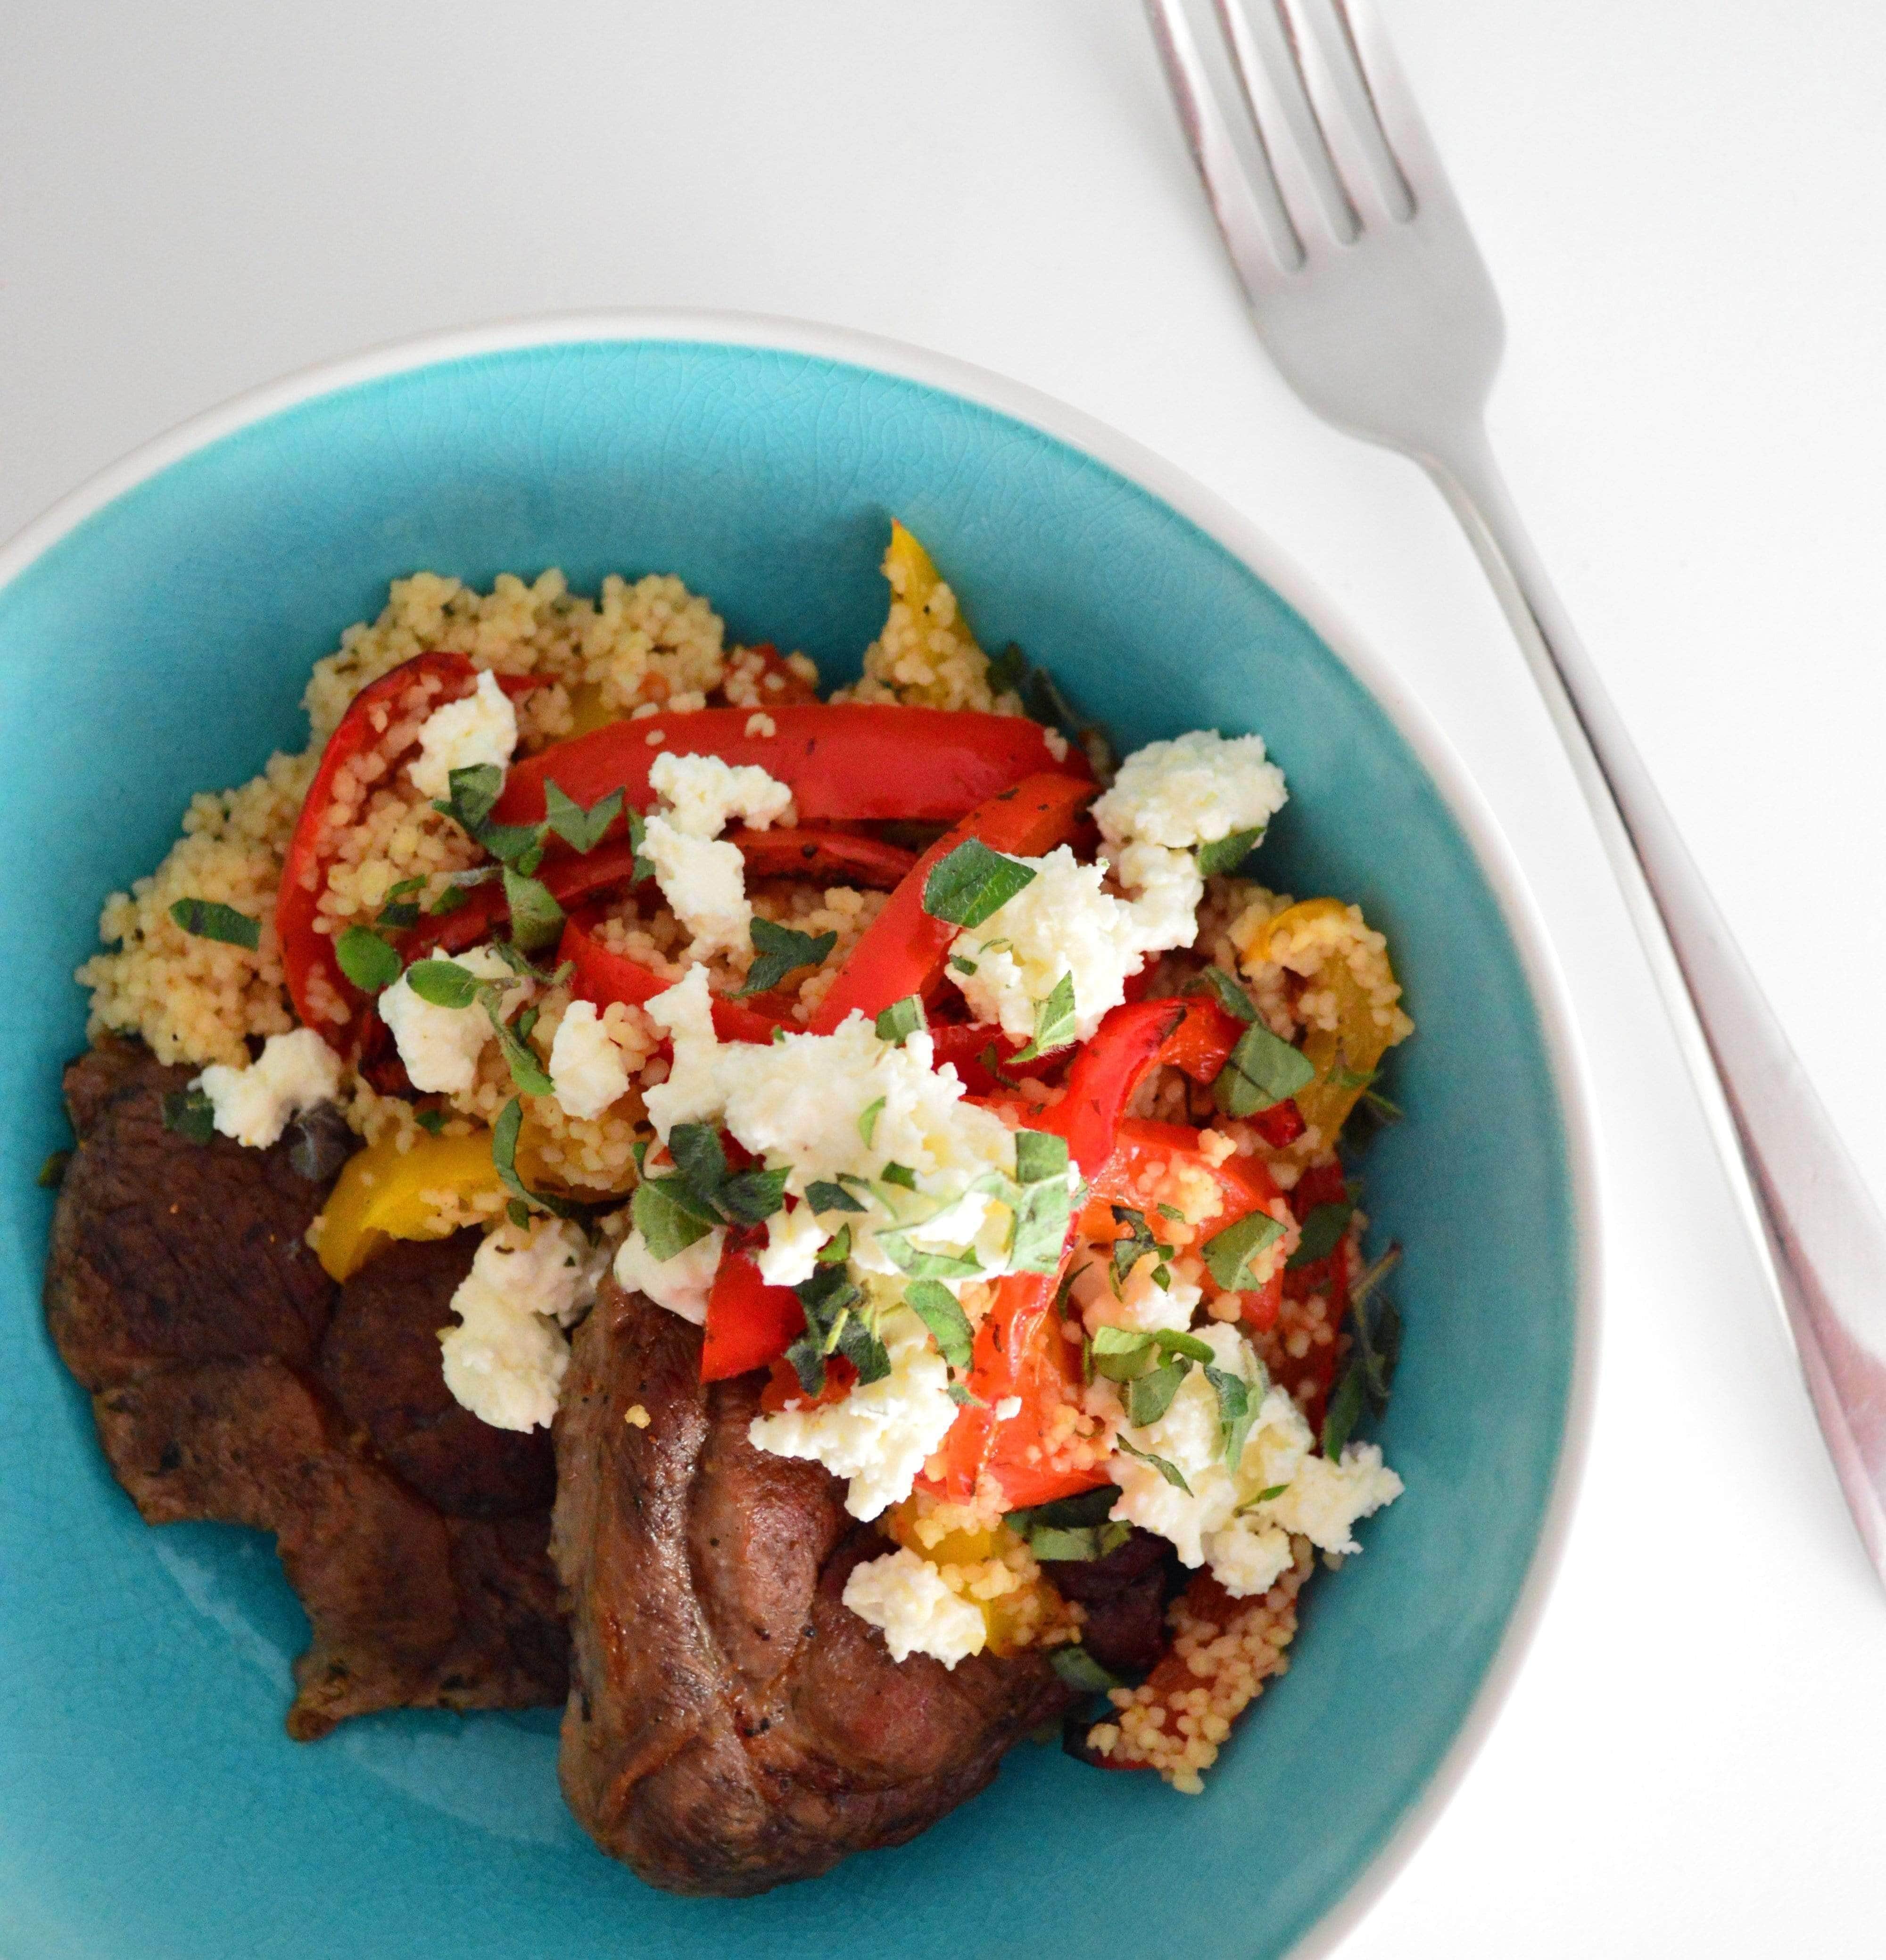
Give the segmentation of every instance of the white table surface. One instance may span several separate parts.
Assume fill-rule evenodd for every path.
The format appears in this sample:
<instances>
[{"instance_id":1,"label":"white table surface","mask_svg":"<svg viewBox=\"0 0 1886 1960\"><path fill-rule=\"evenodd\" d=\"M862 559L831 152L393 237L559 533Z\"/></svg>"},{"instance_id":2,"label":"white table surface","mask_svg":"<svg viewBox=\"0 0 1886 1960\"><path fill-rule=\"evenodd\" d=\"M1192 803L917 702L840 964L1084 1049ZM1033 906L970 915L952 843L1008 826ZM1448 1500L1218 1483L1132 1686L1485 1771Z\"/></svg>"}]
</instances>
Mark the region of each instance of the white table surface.
<instances>
[{"instance_id":1,"label":"white table surface","mask_svg":"<svg viewBox=\"0 0 1886 1960\"><path fill-rule=\"evenodd\" d=\"M1343 1949L1346 1956L1878 1954L1886 1943L1886 1603L1846 1520L1777 1319L1760 1289L1619 902L1493 601L1451 518L1412 466L1319 426L1267 368L1221 258L1131 0L518 4L30 0L11 9L0 78L0 533L176 420L284 371L418 330L552 309L686 304L795 315L875 330L975 361L1064 397L1190 469L1276 537L1408 675L1483 787L1531 879L1567 972L1596 1079L1608 1228L1606 1323L1592 1455L1568 1555L1534 1651L1488 1745L1430 1837ZM1493 432L1543 552L1738 932L1876 1191L1886 1192L1881 632L1875 595L1886 517L1880 320L1886 309L1886 12L1846 0L1387 0L1383 5L1505 297L1511 336Z\"/></svg>"}]
</instances>

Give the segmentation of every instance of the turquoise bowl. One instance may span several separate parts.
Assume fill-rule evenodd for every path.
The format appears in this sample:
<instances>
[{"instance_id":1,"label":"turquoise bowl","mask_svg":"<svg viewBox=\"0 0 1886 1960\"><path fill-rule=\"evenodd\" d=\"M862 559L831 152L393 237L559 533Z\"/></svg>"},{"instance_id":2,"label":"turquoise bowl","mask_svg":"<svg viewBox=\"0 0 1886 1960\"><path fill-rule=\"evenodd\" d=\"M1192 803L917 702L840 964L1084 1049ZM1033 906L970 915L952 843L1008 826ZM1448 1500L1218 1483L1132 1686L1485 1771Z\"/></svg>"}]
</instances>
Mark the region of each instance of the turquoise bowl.
<instances>
[{"instance_id":1,"label":"turquoise bowl","mask_svg":"<svg viewBox=\"0 0 1886 1960\"><path fill-rule=\"evenodd\" d=\"M929 358L827 332L729 320L623 318L560 323L419 344L271 390L162 441L50 514L0 562L0 926L13 999L0 1072L0 1949L12 1960L52 1956L598 1956L1101 1955L1122 1945L1207 1960L1330 1944L1413 1843L1490 1718L1554 1562L1580 1449L1596 1256L1582 1091L1550 963L1501 842L1450 758L1385 672L1236 517L1154 459L1037 397ZM104 1466L86 1404L49 1347L38 1303L51 1201L34 1174L67 1137L58 1072L84 1042L84 1001L70 972L93 947L100 900L156 864L192 790L238 782L304 735L297 702L311 663L381 604L388 579L425 567L476 581L557 565L582 589L610 571L674 571L714 600L735 636L807 650L831 681L851 675L886 606L877 565L894 511L930 544L986 644L1017 641L1129 746L1201 725L1264 733L1292 792L1260 861L1273 886L1356 898L1389 936L1420 1032L1396 1057L1391 1093L1407 1115L1363 1160L1378 1233L1403 1242L1406 1357L1381 1437L1408 1494L1365 1529L1366 1554L1313 1586L1292 1667L1241 1728L1199 1798L1024 1744L986 1793L906 1847L854 1859L827 1878L740 1903L666 1898L595 1852L558 1796L555 1713L384 1716L298 1746L281 1726L304 1623L265 1538L228 1527L144 1528Z\"/></svg>"}]
</instances>

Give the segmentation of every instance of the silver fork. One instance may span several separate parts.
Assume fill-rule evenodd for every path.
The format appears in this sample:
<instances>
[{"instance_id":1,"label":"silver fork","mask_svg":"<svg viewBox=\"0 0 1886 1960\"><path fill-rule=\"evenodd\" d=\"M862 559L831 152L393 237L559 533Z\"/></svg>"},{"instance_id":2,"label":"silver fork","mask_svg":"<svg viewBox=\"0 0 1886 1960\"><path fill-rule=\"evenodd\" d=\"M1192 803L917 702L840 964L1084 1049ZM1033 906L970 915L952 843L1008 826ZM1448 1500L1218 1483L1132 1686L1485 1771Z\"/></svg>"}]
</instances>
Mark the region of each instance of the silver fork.
<instances>
[{"instance_id":1,"label":"silver fork","mask_svg":"<svg viewBox=\"0 0 1886 1960\"><path fill-rule=\"evenodd\" d=\"M1535 555L1493 460L1483 419L1505 335L1497 296L1397 62L1365 0L1257 0L1255 24L1238 0L1212 0L1224 61L1249 121L1235 132L1180 0L1145 0L1148 15L1189 144L1263 342L1287 381L1318 415L1356 435L1404 452L1427 469L1462 523L1497 591L1566 743L1688 1059L1762 1263L1782 1303L1824 1437L1867 1554L1886 1580L1886 1225L1722 918Z\"/></svg>"}]
</instances>

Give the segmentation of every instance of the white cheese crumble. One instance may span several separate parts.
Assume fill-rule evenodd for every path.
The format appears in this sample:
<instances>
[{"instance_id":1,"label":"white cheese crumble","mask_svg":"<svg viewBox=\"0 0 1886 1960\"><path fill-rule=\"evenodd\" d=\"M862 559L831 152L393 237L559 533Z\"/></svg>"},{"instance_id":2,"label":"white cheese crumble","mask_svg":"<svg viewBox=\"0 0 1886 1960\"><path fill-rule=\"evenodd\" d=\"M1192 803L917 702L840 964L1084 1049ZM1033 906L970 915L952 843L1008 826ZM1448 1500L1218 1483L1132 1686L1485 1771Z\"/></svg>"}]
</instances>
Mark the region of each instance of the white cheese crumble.
<instances>
[{"instance_id":1,"label":"white cheese crumble","mask_svg":"<svg viewBox=\"0 0 1886 1960\"><path fill-rule=\"evenodd\" d=\"M792 791L756 766L730 766L718 757L669 752L655 759L649 782L664 805L645 819L644 848L664 896L693 937L689 952L699 960L744 946L753 914L744 892L744 862L735 845L715 841L730 819L738 816L757 830L792 820Z\"/></svg>"},{"instance_id":2,"label":"white cheese crumble","mask_svg":"<svg viewBox=\"0 0 1886 1960\"><path fill-rule=\"evenodd\" d=\"M924 1462L938 1448L958 1412L948 1392L948 1370L922 1321L907 1308L897 1307L882 1315L878 1329L891 1363L889 1374L876 1382L857 1385L839 1402L817 1408L789 1408L780 1414L757 1417L750 1424L749 1438L757 1447L782 1456L815 1460L849 1482L845 1506L851 1515L868 1521L909 1496Z\"/></svg>"},{"instance_id":3,"label":"white cheese crumble","mask_svg":"<svg viewBox=\"0 0 1886 1960\"><path fill-rule=\"evenodd\" d=\"M592 1248L581 1229L564 1220L537 1219L524 1231L507 1222L486 1237L450 1304L460 1323L440 1332L445 1383L456 1401L492 1427L520 1431L550 1424L570 1356L562 1328L591 1302L609 1258L607 1247Z\"/></svg>"},{"instance_id":4,"label":"white cheese crumble","mask_svg":"<svg viewBox=\"0 0 1886 1960\"><path fill-rule=\"evenodd\" d=\"M378 997L378 1013L393 1034L399 1054L413 1087L422 1093L456 1095L470 1089L479 1056L493 1032L485 1008L476 1003L463 1008L442 1007L424 1000L413 991L405 973ZM457 963L480 980L501 980L515 977L501 956L487 946L457 956ZM506 1014L527 990L527 983L520 982L502 997L499 1011Z\"/></svg>"},{"instance_id":5,"label":"white cheese crumble","mask_svg":"<svg viewBox=\"0 0 1886 1960\"><path fill-rule=\"evenodd\" d=\"M1186 1480L1190 1494L1168 1482L1155 1465L1122 1452L1111 1458L1108 1472L1122 1493L1110 1515L1168 1539L1188 1566L1207 1565L1234 1598L1266 1591L1290 1563L1289 1534L1301 1533L1326 1551L1356 1552L1352 1526L1400 1494L1403 1486L1374 1444L1351 1445L1337 1464L1314 1454L1314 1437L1300 1409L1285 1389L1266 1386L1254 1351L1235 1328L1221 1324L1193 1330L1212 1348L1219 1369L1237 1374L1263 1398L1235 1471L1224 1463L1217 1394L1199 1367L1188 1370L1164 1417L1140 1427L1123 1426L1120 1432L1136 1449L1169 1462ZM1101 1379L1087 1392L1094 1412L1121 1416L1122 1402L1113 1385ZM1257 1503L1261 1492L1282 1486L1279 1497Z\"/></svg>"},{"instance_id":6,"label":"white cheese crumble","mask_svg":"<svg viewBox=\"0 0 1886 1960\"><path fill-rule=\"evenodd\" d=\"M450 794L449 775L452 771L489 764L508 768L519 739L515 708L491 672L479 673L475 692L435 710L422 725L419 736L420 755L409 765L409 775L415 786L427 797L444 798Z\"/></svg>"},{"instance_id":7,"label":"white cheese crumble","mask_svg":"<svg viewBox=\"0 0 1886 1960\"><path fill-rule=\"evenodd\" d=\"M906 1548L860 1564L849 1576L843 1596L843 1604L867 1623L881 1630L890 1659L900 1663L913 1653L931 1656L952 1670L959 1660L983 1651L987 1634L984 1616L979 1608L951 1591L935 1566Z\"/></svg>"},{"instance_id":8,"label":"white cheese crumble","mask_svg":"<svg viewBox=\"0 0 1886 1960\"><path fill-rule=\"evenodd\" d=\"M652 1255L640 1230L632 1231L618 1250L614 1265L615 1278L624 1288L641 1292L659 1306L696 1325L705 1324L707 1302L726 1236L725 1228L715 1228L674 1256L663 1261Z\"/></svg>"},{"instance_id":9,"label":"white cheese crumble","mask_svg":"<svg viewBox=\"0 0 1886 1960\"><path fill-rule=\"evenodd\" d=\"M1104 838L1116 844L1145 843L1187 851L1244 830L1263 830L1288 799L1283 774L1267 757L1263 740L1255 734L1231 740L1207 729L1146 745L1123 760L1112 786L1094 804L1092 814Z\"/></svg>"},{"instance_id":10,"label":"white cheese crumble","mask_svg":"<svg viewBox=\"0 0 1886 1960\"><path fill-rule=\"evenodd\" d=\"M597 1117L627 1092L630 1076L621 1050L610 1036L596 1007L586 1000L572 1001L558 1024L550 1053L549 1071L556 1099L566 1113L581 1120Z\"/></svg>"},{"instance_id":11,"label":"white cheese crumble","mask_svg":"<svg viewBox=\"0 0 1886 1960\"><path fill-rule=\"evenodd\" d=\"M209 1097L216 1131L247 1147L266 1148L278 1141L290 1118L337 1097L342 1069L339 1058L320 1034L304 1028L269 1036L259 1058L244 1068L212 1064L189 1084Z\"/></svg>"},{"instance_id":12,"label":"white cheese crumble","mask_svg":"<svg viewBox=\"0 0 1886 1960\"><path fill-rule=\"evenodd\" d=\"M1076 1270L1069 1290L1090 1337L1104 1325L1139 1332L1187 1331L1203 1298L1201 1287L1174 1274L1168 1287L1161 1287L1152 1277L1160 1263L1156 1255L1147 1254L1138 1260L1116 1293L1109 1265L1097 1259L1090 1259Z\"/></svg>"}]
</instances>

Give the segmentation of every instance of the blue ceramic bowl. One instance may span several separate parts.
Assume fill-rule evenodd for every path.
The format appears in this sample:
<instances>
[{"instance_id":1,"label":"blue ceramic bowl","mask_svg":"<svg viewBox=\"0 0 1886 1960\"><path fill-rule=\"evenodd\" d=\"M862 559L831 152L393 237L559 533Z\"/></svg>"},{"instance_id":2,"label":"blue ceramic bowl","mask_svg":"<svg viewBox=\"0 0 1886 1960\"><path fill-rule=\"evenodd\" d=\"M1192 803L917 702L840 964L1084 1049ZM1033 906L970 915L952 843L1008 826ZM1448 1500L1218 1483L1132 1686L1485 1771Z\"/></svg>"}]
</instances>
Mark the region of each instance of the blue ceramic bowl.
<instances>
[{"instance_id":1,"label":"blue ceramic bowl","mask_svg":"<svg viewBox=\"0 0 1886 1960\"><path fill-rule=\"evenodd\" d=\"M1409 1844L1486 1721L1541 1591L1574 1480L1594 1260L1582 1096L1547 961L1501 845L1441 746L1276 555L1196 485L1050 403L929 358L830 333L732 321L613 319L433 341L271 391L161 442L43 520L0 562L0 925L11 998L0 1077L0 1949L12 1960L49 1956L499 1955L1080 1955L1142 1950L1244 1957L1331 1939ZM289 1742L281 1725L304 1622L265 1538L221 1526L144 1527L104 1468L84 1398L56 1360L38 1306L50 1202L34 1173L67 1136L58 1071L84 1039L73 967L91 950L101 897L155 865L192 790L238 782L304 734L296 704L311 663L382 603L388 579L425 567L476 581L557 565L582 589L612 571L674 570L722 610L733 635L806 649L830 681L852 675L886 605L877 566L893 511L930 544L988 644L1017 640L1129 746L1202 725L1265 734L1292 791L1261 861L1275 886L1356 898L1389 936L1420 1032L1397 1056L1391 1093L1408 1115L1368 1153L1371 1214L1403 1243L1406 1358L1381 1438L1408 1494L1365 1529L1366 1555L1314 1586L1292 1668L1238 1733L1199 1799L1023 1745L988 1792L907 1847L852 1860L828 1878L746 1902L677 1901L647 1889L593 1849L558 1796L555 1714L400 1713L355 1723L314 1746Z\"/></svg>"}]
</instances>

